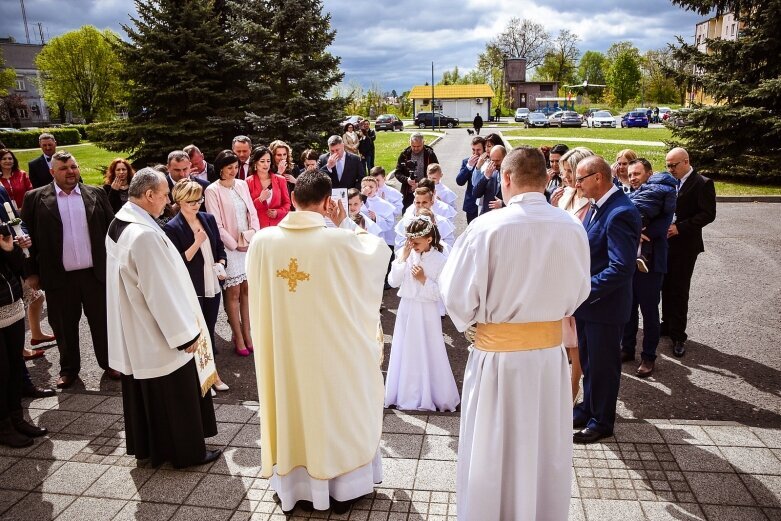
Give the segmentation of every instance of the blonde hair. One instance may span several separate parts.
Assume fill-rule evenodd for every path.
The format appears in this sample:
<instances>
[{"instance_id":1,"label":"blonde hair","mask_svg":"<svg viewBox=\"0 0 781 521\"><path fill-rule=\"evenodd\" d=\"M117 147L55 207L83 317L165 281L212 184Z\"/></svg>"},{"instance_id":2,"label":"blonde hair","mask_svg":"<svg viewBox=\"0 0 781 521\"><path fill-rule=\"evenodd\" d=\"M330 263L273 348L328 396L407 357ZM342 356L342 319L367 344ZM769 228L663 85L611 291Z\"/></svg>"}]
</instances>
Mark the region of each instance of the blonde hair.
<instances>
[{"instance_id":1,"label":"blonde hair","mask_svg":"<svg viewBox=\"0 0 781 521\"><path fill-rule=\"evenodd\" d=\"M634 150L630 149L624 149L617 152L615 160L617 161L623 157L629 162L634 160L638 158L637 154Z\"/></svg>"},{"instance_id":2,"label":"blonde hair","mask_svg":"<svg viewBox=\"0 0 781 521\"><path fill-rule=\"evenodd\" d=\"M442 171L441 166L437 163L432 163L428 165L427 170L427 174L432 174L430 173L438 172L442 173Z\"/></svg>"},{"instance_id":3,"label":"blonde hair","mask_svg":"<svg viewBox=\"0 0 781 521\"><path fill-rule=\"evenodd\" d=\"M202 197L203 189L199 183L191 179L180 179L174 186L171 193L172 198L176 202L193 202L198 200Z\"/></svg>"},{"instance_id":4,"label":"blonde hair","mask_svg":"<svg viewBox=\"0 0 781 521\"><path fill-rule=\"evenodd\" d=\"M378 185L379 184L377 180L372 176L364 176L361 180L361 186L365 183L372 183L376 185Z\"/></svg>"}]
</instances>

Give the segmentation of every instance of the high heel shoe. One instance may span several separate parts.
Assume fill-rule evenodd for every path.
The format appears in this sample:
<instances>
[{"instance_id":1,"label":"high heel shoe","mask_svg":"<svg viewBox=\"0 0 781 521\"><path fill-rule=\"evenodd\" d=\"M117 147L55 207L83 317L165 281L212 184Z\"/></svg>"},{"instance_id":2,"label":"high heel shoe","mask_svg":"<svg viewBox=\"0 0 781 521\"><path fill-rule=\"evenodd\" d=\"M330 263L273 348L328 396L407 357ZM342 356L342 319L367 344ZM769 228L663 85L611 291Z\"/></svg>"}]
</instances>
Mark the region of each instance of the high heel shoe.
<instances>
[{"instance_id":1,"label":"high heel shoe","mask_svg":"<svg viewBox=\"0 0 781 521\"><path fill-rule=\"evenodd\" d=\"M230 389L228 385L223 382L219 382L215 384L212 387L218 391L222 392L227 391Z\"/></svg>"},{"instance_id":2,"label":"high heel shoe","mask_svg":"<svg viewBox=\"0 0 781 521\"><path fill-rule=\"evenodd\" d=\"M254 347L251 345L247 344L246 347L247 350L251 353L255 352L254 351Z\"/></svg>"},{"instance_id":3,"label":"high heel shoe","mask_svg":"<svg viewBox=\"0 0 781 521\"><path fill-rule=\"evenodd\" d=\"M237 344L235 338L233 340L235 353L239 356L245 357L250 355L250 351L245 347L245 348L240 349Z\"/></svg>"}]
</instances>

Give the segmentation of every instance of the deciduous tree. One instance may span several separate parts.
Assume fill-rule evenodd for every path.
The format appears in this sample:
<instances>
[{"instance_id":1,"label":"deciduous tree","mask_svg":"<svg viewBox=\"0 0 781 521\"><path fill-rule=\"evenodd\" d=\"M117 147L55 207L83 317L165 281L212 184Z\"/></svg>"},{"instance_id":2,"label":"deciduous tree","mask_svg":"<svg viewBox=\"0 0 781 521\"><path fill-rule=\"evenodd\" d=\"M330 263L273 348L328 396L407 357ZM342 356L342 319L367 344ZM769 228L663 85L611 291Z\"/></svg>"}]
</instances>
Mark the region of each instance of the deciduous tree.
<instances>
[{"instance_id":1,"label":"deciduous tree","mask_svg":"<svg viewBox=\"0 0 781 521\"><path fill-rule=\"evenodd\" d=\"M521 19L513 16L508 22L505 30L494 39L491 43L496 46L505 58L526 58L527 68L532 69L542 64L551 42L551 36L545 29L543 25L528 19Z\"/></svg>"},{"instance_id":2,"label":"deciduous tree","mask_svg":"<svg viewBox=\"0 0 781 521\"><path fill-rule=\"evenodd\" d=\"M607 75L607 84L613 97L619 106L623 107L628 101L636 96L640 90L641 73L640 68L640 60L639 51L630 44L626 45L629 42L621 42L610 47L607 56L612 57L609 69Z\"/></svg>"},{"instance_id":3,"label":"deciduous tree","mask_svg":"<svg viewBox=\"0 0 781 521\"><path fill-rule=\"evenodd\" d=\"M118 36L108 29L101 31L92 26L84 26L79 29L54 38L45 45L34 61L41 73L40 85L44 98L49 106L62 106L80 116L88 123L111 116L123 97L124 89L121 79L122 65L115 48Z\"/></svg>"},{"instance_id":4,"label":"deciduous tree","mask_svg":"<svg viewBox=\"0 0 781 521\"><path fill-rule=\"evenodd\" d=\"M581 58L578 67L578 78L580 82L587 81L591 84L606 85L606 74L609 67L609 62L604 54L599 51L585 51ZM595 101L599 101L602 97L604 88L587 87L584 92L589 98Z\"/></svg>"}]
</instances>

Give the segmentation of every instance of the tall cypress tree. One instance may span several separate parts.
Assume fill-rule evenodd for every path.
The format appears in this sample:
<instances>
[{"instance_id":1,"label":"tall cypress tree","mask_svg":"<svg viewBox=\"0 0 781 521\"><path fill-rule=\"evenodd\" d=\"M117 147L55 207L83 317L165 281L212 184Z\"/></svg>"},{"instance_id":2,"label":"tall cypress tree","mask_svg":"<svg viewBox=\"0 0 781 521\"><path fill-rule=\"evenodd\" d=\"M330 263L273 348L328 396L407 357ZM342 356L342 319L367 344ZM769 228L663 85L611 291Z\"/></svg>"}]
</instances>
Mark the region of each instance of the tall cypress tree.
<instances>
[{"instance_id":1,"label":"tall cypress tree","mask_svg":"<svg viewBox=\"0 0 781 521\"><path fill-rule=\"evenodd\" d=\"M242 116L234 96L238 89L231 79L236 76L237 66L229 51L230 34L224 28L224 7L213 0L135 0L138 18L131 18L132 24L123 26L129 41L120 43L119 48L124 64L124 78L128 83L130 95L128 104L129 120L110 124L98 131L98 142L109 149L131 151L131 160L141 166L165 161L169 151L194 143L203 151L207 158L213 158L219 150L230 147L232 137L242 129Z\"/></svg>"},{"instance_id":2,"label":"tall cypress tree","mask_svg":"<svg viewBox=\"0 0 781 521\"><path fill-rule=\"evenodd\" d=\"M328 134L337 131L339 123L344 115L345 97L328 97L329 90L340 82L344 76L339 69L339 59L328 52L327 48L335 39L335 32L330 25L330 14L323 14L321 0L227 0L228 24L232 34L232 54L240 63L242 83L247 86L239 106L243 112L249 128L247 132L259 142L267 144L276 139L283 139L297 152L312 146L323 148Z\"/></svg>"},{"instance_id":3,"label":"tall cypress tree","mask_svg":"<svg viewBox=\"0 0 781 521\"><path fill-rule=\"evenodd\" d=\"M687 125L679 128L673 127L673 144L686 146L698 171L713 177L733 177L749 180L781 182L781 62L781 34L778 29L778 21L781 17L781 0L672 0L673 3L703 15L734 12L742 26L737 41L718 39L707 40L708 53L704 53L679 38L679 45L673 49L675 58L689 65L676 73L698 86L715 99L717 105L698 107L686 115Z\"/></svg>"}]
</instances>

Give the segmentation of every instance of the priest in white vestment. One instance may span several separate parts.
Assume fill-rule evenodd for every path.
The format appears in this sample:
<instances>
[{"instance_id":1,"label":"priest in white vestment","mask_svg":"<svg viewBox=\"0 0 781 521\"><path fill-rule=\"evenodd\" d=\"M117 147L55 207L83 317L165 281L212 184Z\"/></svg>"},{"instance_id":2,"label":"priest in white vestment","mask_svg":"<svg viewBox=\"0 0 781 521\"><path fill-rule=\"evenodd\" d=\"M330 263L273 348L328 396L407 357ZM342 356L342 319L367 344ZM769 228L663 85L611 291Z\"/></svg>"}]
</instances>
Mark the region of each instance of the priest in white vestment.
<instances>
[{"instance_id":1,"label":"priest in white vestment","mask_svg":"<svg viewBox=\"0 0 781 521\"><path fill-rule=\"evenodd\" d=\"M488 213L473 221L457 240L440 277L440 288L449 314L460 332L476 326L464 377L457 471L457 508L459 521L566 521L569 509L572 453L572 401L567 357L562 344L562 318L571 315L590 292L590 257L587 237L581 222L564 211L548 204L545 198L546 170L543 154L533 147L517 147L502 161L501 190L508 207Z\"/></svg>"},{"instance_id":2,"label":"priest in white vestment","mask_svg":"<svg viewBox=\"0 0 781 521\"><path fill-rule=\"evenodd\" d=\"M298 501L311 502L315 509L344 513L354 501L369 493L382 478L379 447L382 428L384 387L381 371L382 341L378 334L383 281L391 252L382 239L360 229L326 228L325 216L340 226L347 219L343 208L331 200L331 179L321 171L307 172L298 177L292 200L297 211L289 213L276 227L263 228L252 240L246 261L258 385L261 440L262 477L270 478L270 485L279 497L283 511L292 511Z\"/></svg>"},{"instance_id":3,"label":"priest in white vestment","mask_svg":"<svg viewBox=\"0 0 781 521\"><path fill-rule=\"evenodd\" d=\"M168 201L168 182L162 174L150 168L144 168L135 174L128 189L128 202L117 212L106 237L107 263L106 283L109 350L109 365L121 373L123 407L126 435L127 453L139 459L150 459L154 467L167 461L178 468L208 463L220 457L221 450L207 450L204 438L217 435L216 419L209 390L216 377L208 332L196 294L181 255L156 222Z\"/></svg>"}]
</instances>

